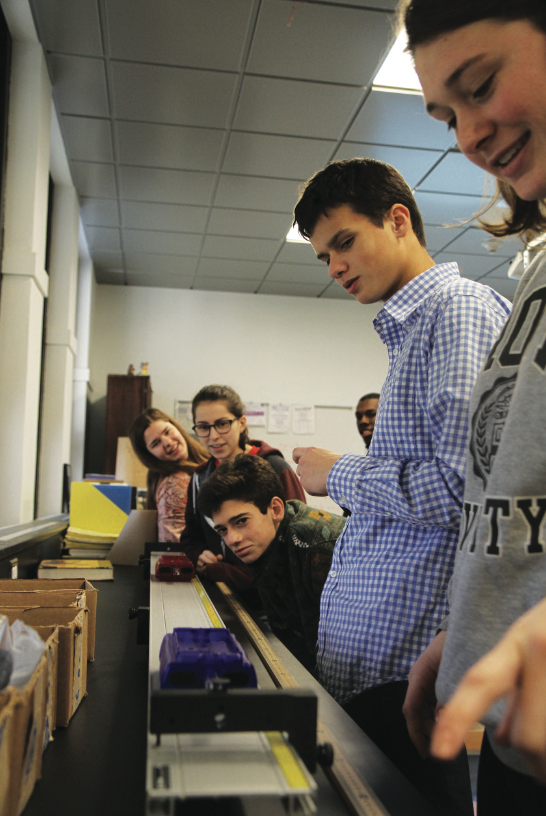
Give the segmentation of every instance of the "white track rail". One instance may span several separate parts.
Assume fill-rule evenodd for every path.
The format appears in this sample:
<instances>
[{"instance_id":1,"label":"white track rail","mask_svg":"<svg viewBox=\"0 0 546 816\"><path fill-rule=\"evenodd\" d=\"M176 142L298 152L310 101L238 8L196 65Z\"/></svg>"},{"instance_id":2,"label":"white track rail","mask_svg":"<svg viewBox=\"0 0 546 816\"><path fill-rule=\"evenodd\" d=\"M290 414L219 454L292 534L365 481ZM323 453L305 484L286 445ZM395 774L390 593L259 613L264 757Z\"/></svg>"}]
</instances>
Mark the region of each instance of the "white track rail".
<instances>
[{"instance_id":1,"label":"white track rail","mask_svg":"<svg viewBox=\"0 0 546 816\"><path fill-rule=\"evenodd\" d=\"M162 735L160 745L156 745L156 738L148 732L147 769L147 813L175 814L175 800L193 797L235 796L240 797L297 797L304 813L314 810L309 794L316 789L315 781L288 744L277 732L267 734L255 733L190 734ZM165 634L177 627L205 628L224 625L198 579L190 583L170 583L157 581L155 577L155 564L158 554L151 554L149 688L159 688L159 654L161 642Z\"/></svg>"}]
</instances>

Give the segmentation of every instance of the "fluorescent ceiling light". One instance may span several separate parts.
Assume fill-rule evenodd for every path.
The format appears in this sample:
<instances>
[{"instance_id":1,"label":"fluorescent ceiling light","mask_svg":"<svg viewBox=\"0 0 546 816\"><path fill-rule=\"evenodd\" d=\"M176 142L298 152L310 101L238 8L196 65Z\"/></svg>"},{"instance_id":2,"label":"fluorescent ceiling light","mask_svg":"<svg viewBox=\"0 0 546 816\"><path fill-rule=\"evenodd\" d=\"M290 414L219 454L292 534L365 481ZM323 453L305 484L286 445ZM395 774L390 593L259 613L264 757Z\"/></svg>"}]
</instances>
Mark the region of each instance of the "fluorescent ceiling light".
<instances>
[{"instance_id":1,"label":"fluorescent ceiling light","mask_svg":"<svg viewBox=\"0 0 546 816\"><path fill-rule=\"evenodd\" d=\"M405 51L407 44L407 36L404 29L397 38L373 82L373 89L381 91L421 94L422 90L418 77L415 71L412 58L409 53Z\"/></svg>"},{"instance_id":2,"label":"fluorescent ceiling light","mask_svg":"<svg viewBox=\"0 0 546 816\"><path fill-rule=\"evenodd\" d=\"M286 242L297 242L302 243L309 244L309 241L301 236L298 230L297 226L293 225L289 231L286 237Z\"/></svg>"}]
</instances>

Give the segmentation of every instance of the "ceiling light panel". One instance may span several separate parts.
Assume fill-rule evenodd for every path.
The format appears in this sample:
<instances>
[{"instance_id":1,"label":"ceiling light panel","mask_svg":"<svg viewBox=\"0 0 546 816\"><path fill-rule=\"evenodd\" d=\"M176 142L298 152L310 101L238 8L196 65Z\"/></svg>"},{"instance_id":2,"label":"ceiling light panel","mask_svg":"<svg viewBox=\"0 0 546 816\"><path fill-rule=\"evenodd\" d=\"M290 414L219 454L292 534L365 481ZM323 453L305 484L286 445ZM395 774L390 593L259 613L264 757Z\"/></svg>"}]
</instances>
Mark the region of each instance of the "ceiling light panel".
<instances>
[{"instance_id":1,"label":"ceiling light panel","mask_svg":"<svg viewBox=\"0 0 546 816\"><path fill-rule=\"evenodd\" d=\"M412 57L406 50L407 42L406 30L402 30L396 39L374 80L374 88L395 89L401 89L412 92L422 93L421 85L415 70Z\"/></svg>"}]
</instances>

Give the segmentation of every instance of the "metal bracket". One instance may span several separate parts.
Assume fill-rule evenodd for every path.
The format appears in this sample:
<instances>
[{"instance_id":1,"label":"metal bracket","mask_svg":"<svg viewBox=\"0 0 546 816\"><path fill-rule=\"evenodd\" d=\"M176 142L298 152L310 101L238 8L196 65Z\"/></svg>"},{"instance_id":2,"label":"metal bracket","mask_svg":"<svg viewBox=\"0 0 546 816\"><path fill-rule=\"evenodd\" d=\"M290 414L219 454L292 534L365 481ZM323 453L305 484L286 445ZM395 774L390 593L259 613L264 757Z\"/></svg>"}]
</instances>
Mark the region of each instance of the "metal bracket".
<instances>
[{"instance_id":1,"label":"metal bracket","mask_svg":"<svg viewBox=\"0 0 546 816\"><path fill-rule=\"evenodd\" d=\"M311 773L315 773L317 757L316 728L317 720L317 696L312 692L300 689L282 690L235 689L220 692L199 689L178 690L152 690L150 702L150 732L157 735L173 733L213 733L220 732L281 731L288 733L290 742Z\"/></svg>"},{"instance_id":2,"label":"metal bracket","mask_svg":"<svg viewBox=\"0 0 546 816\"><path fill-rule=\"evenodd\" d=\"M137 644L148 646L149 644L149 629L150 611L149 607L130 608L128 614L130 620L137 619Z\"/></svg>"}]
</instances>

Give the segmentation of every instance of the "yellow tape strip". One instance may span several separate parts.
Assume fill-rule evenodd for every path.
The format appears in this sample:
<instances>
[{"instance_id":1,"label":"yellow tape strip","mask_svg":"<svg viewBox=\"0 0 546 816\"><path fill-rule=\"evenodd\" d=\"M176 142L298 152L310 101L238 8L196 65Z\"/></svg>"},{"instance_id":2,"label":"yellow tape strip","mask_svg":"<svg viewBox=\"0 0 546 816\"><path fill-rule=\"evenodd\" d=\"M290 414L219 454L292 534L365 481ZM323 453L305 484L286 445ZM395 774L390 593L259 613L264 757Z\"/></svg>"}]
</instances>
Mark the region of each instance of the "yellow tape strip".
<instances>
[{"instance_id":1,"label":"yellow tape strip","mask_svg":"<svg viewBox=\"0 0 546 816\"><path fill-rule=\"evenodd\" d=\"M309 789L309 782L302 770L292 751L283 738L280 732L264 732L272 751L283 774L290 788L295 789Z\"/></svg>"},{"instance_id":2,"label":"yellow tape strip","mask_svg":"<svg viewBox=\"0 0 546 816\"><path fill-rule=\"evenodd\" d=\"M210 601L198 578L192 579L192 583L201 601L210 620L212 628L225 628L223 623L220 619Z\"/></svg>"}]
</instances>

